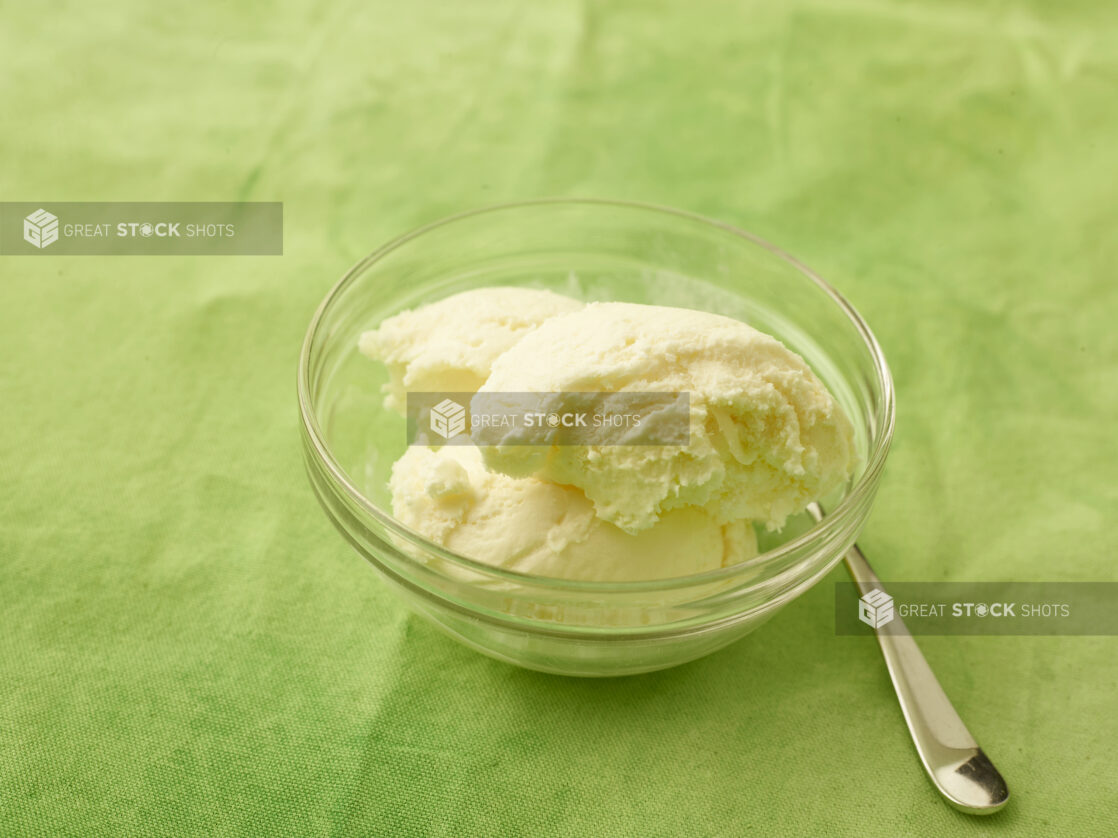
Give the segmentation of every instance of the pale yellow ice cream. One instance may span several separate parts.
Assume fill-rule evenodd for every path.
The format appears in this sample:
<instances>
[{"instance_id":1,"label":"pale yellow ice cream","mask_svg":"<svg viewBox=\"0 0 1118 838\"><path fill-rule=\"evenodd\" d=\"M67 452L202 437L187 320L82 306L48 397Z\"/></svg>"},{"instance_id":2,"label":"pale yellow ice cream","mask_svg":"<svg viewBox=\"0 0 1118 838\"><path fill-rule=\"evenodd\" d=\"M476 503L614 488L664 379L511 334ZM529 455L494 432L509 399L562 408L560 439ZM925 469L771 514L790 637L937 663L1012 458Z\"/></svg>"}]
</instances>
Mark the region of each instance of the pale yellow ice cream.
<instances>
[{"instance_id":1,"label":"pale yellow ice cream","mask_svg":"<svg viewBox=\"0 0 1118 838\"><path fill-rule=\"evenodd\" d=\"M405 311L383 321L376 330L364 332L358 345L363 354L386 365L390 379L386 388L386 406L404 412L407 392L475 392L488 377L493 361L538 325L553 316L581 308L584 303L549 291L515 287L488 287L463 292L415 309Z\"/></svg>"},{"instance_id":2,"label":"pale yellow ice cream","mask_svg":"<svg viewBox=\"0 0 1118 838\"><path fill-rule=\"evenodd\" d=\"M698 507L679 508L664 514L656 524L633 536L598 518L592 505L580 490L531 477L515 478L486 469L479 449L472 446L445 446L439 450L413 445L394 465L390 483L395 517L427 538L451 550L503 568L536 575L593 581L633 581L688 575L740 562L757 554L756 534L750 524L739 521L719 525L709 513Z\"/></svg>"},{"instance_id":3,"label":"pale yellow ice cream","mask_svg":"<svg viewBox=\"0 0 1118 838\"><path fill-rule=\"evenodd\" d=\"M853 470L853 428L829 392L802 359L773 338L729 317L684 309L623 303L595 303L547 320L495 360L481 392L682 391L690 393L690 444L686 446L510 446L482 449L488 467L515 476L530 476L581 489L593 504L598 516L631 533L645 532L672 510L702 508L717 524L749 518L779 529L788 517L844 482Z\"/></svg>"},{"instance_id":4,"label":"pale yellow ice cream","mask_svg":"<svg viewBox=\"0 0 1118 838\"><path fill-rule=\"evenodd\" d=\"M514 288L482 288L397 315L361 337L361 352L388 365L387 406L403 410L407 391L490 393L685 392L689 397L689 445L559 445L410 447L394 466L390 483L393 513L402 523L450 550L492 565L543 576L602 581L644 580L694 574L743 561L758 553L753 520L774 528L848 479L854 464L853 429L838 404L803 360L771 337L728 317L683 309L619 303L583 303L548 292Z\"/></svg>"}]
</instances>

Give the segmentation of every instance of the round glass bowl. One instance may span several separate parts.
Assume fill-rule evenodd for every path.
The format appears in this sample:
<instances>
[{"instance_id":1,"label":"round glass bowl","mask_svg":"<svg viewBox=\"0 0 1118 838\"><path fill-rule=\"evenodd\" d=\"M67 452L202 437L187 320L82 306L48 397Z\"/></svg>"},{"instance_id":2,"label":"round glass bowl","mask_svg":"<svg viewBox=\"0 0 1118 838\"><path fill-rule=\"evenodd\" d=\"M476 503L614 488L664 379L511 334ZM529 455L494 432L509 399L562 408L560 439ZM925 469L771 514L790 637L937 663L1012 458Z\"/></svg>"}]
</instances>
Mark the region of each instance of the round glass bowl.
<instances>
[{"instance_id":1,"label":"round glass bowl","mask_svg":"<svg viewBox=\"0 0 1118 838\"><path fill-rule=\"evenodd\" d=\"M298 390L307 471L322 507L346 539L415 610L464 644L504 661L547 672L586 676L623 675L670 667L712 652L750 632L821 579L854 541L867 517L889 448L894 418L892 381L881 351L866 323L838 293L796 261L748 233L686 213L644 205L599 201L552 200L491 207L439 221L387 244L355 265L328 294L310 323L299 361ZM777 535L761 533L762 554L747 562L693 576L642 582L614 583L565 581L498 569L450 552L394 520L387 486L391 465L406 450L405 419L382 405L386 370L358 353L358 335L394 314L474 287L516 285L548 289L584 300L626 301L702 309L736 318L776 337L807 360L853 421L860 463L849 483L822 501L828 513L818 525L802 514Z\"/></svg>"}]
</instances>

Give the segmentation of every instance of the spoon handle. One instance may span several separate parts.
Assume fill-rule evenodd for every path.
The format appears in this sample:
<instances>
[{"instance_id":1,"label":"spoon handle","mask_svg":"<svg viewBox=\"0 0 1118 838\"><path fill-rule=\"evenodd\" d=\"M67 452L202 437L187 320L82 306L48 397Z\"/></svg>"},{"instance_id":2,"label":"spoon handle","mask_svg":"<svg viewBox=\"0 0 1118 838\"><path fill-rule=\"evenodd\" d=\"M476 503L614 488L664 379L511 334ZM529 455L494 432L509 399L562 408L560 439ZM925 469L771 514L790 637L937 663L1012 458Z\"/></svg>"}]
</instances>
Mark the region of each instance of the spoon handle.
<instances>
[{"instance_id":1,"label":"spoon handle","mask_svg":"<svg viewBox=\"0 0 1118 838\"><path fill-rule=\"evenodd\" d=\"M901 618L895 615L887 625L876 629L876 634L906 722L921 761L932 783L955 809L971 814L990 814L1003 808L1010 798L1006 782L969 732L948 698ZM866 595L875 590L884 591L884 587L859 547L854 544L845 556L845 564L861 594ZM817 504L812 504L808 511L818 522L824 514Z\"/></svg>"}]
</instances>

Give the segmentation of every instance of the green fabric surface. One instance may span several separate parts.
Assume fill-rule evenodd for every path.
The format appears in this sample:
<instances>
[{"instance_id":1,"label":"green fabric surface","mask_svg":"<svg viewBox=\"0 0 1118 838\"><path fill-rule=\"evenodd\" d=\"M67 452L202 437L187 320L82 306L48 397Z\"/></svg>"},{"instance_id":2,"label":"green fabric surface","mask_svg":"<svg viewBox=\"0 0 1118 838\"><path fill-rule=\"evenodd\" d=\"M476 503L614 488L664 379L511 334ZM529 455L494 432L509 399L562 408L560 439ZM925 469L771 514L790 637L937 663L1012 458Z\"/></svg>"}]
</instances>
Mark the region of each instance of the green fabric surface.
<instances>
[{"instance_id":1,"label":"green fabric surface","mask_svg":"<svg viewBox=\"0 0 1118 838\"><path fill-rule=\"evenodd\" d=\"M1003 813L982 821L949 810L922 774L875 643L833 634L833 575L743 642L681 668L632 679L581 681L517 670L460 647L408 612L330 527L303 475L293 380L298 350L315 305L347 267L386 239L456 210L539 195L577 195L653 201L702 213L748 228L802 258L850 298L876 330L897 380L898 425L886 476L861 543L886 580L1116 580L1118 487L1118 282L1118 8L1107 2L511 2L142 4L4 3L0 28L0 198L7 200L283 200L286 227L283 257L0 257L0 394L6 418L0 444L0 835L736 836L741 835L1118 835L1118 639L1102 637L923 637L921 646L957 709L1009 781L1014 798Z\"/></svg>"}]
</instances>

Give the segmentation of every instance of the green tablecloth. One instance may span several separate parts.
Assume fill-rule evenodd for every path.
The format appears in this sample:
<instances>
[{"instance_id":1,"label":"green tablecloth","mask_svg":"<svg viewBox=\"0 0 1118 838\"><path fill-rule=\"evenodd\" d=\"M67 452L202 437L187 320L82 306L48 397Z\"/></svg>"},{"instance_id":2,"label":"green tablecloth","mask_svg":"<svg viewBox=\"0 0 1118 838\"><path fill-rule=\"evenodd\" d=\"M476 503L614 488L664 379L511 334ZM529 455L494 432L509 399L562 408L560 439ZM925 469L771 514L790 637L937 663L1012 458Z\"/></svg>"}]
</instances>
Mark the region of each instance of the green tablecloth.
<instances>
[{"instance_id":1,"label":"green tablecloth","mask_svg":"<svg viewBox=\"0 0 1118 838\"><path fill-rule=\"evenodd\" d=\"M459 647L408 613L334 532L317 507L302 473L294 392L295 357L313 308L345 268L387 238L450 212L523 196L574 195L640 199L694 210L749 228L801 257L848 295L875 328L896 373L899 409L893 456L862 543L887 580L1115 580L1118 387L1117 179L1118 18L1108 3L688 2L277 4L6 3L0 28L0 198L7 200L284 200L286 228L283 257L0 257L0 347L4 432L0 437L0 833L7 835L548 835L585 836L1116 834L1118 644L1114 638L923 638L923 649L964 718L1007 777L1015 798L1004 813L980 822L948 810L923 776L873 641L833 635L833 575L756 634L705 661L624 681L577 681L516 670Z\"/></svg>"}]
</instances>

